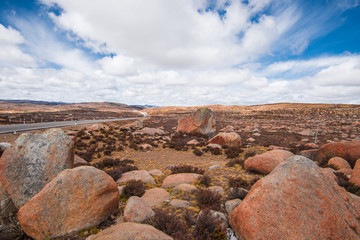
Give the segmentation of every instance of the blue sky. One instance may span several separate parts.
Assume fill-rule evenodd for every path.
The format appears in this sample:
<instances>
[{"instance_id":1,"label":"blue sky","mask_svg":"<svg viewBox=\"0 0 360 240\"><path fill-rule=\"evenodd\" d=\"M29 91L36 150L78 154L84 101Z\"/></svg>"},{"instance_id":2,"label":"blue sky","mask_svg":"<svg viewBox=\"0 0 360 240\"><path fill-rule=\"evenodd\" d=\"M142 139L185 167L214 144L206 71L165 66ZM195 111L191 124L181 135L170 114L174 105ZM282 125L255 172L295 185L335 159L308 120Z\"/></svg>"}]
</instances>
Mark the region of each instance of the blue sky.
<instances>
[{"instance_id":1,"label":"blue sky","mask_svg":"<svg viewBox=\"0 0 360 240\"><path fill-rule=\"evenodd\" d=\"M72 102L97 101L110 101L131 104L172 105L205 105L209 104L242 105L284 102L345 103L360 104L360 26L360 0L247 0L185 0L181 1L169 0L94 0L90 2L85 0L0 0L0 99L25 99Z\"/></svg>"}]
</instances>

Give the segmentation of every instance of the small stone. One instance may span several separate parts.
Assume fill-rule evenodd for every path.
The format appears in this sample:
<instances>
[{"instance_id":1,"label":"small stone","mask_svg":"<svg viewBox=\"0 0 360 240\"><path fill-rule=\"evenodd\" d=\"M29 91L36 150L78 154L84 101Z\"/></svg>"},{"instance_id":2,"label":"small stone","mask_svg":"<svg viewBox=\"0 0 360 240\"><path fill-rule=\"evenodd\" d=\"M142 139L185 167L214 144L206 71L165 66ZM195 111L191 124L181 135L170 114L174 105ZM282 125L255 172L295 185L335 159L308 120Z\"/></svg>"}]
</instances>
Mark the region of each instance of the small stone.
<instances>
[{"instance_id":1,"label":"small stone","mask_svg":"<svg viewBox=\"0 0 360 240\"><path fill-rule=\"evenodd\" d=\"M241 200L239 199L231 199L233 200L226 201L225 204L225 209L228 214L229 214L240 204Z\"/></svg>"},{"instance_id":2,"label":"small stone","mask_svg":"<svg viewBox=\"0 0 360 240\"><path fill-rule=\"evenodd\" d=\"M164 202L170 200L170 193L165 190L162 188L154 188L145 192L145 194L140 198L145 202L152 208L159 206Z\"/></svg>"},{"instance_id":3,"label":"small stone","mask_svg":"<svg viewBox=\"0 0 360 240\"><path fill-rule=\"evenodd\" d=\"M214 193L216 193L220 195L223 195L224 193L224 189L220 186L212 186L207 189Z\"/></svg>"},{"instance_id":4,"label":"small stone","mask_svg":"<svg viewBox=\"0 0 360 240\"><path fill-rule=\"evenodd\" d=\"M163 174L161 170L157 169L153 169L148 172L153 176L162 176Z\"/></svg>"},{"instance_id":5,"label":"small stone","mask_svg":"<svg viewBox=\"0 0 360 240\"><path fill-rule=\"evenodd\" d=\"M126 203L124 210L124 220L128 222L136 222L141 223L155 216L155 213L147 203L142 199L136 196L131 196Z\"/></svg>"}]
</instances>

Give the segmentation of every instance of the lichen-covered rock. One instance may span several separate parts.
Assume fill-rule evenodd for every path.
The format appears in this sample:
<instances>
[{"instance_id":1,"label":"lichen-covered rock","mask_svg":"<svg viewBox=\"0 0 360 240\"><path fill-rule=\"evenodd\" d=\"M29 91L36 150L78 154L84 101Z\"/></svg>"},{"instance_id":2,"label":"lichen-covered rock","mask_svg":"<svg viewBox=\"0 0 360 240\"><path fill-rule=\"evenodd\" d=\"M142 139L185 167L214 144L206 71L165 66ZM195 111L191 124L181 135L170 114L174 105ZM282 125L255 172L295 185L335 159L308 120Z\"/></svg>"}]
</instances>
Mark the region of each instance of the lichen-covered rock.
<instances>
[{"instance_id":1,"label":"lichen-covered rock","mask_svg":"<svg viewBox=\"0 0 360 240\"><path fill-rule=\"evenodd\" d=\"M4 152L0 160L0 180L7 191L16 207L20 208L34 196L48 183L61 172L66 169L73 167L74 156L73 143L69 137L60 129L49 129L40 134L33 134L27 133L20 135L16 141L8 148Z\"/></svg>"},{"instance_id":2,"label":"lichen-covered rock","mask_svg":"<svg viewBox=\"0 0 360 240\"><path fill-rule=\"evenodd\" d=\"M267 176L257 182L251 189L246 197L229 216L230 225L240 239L252 240L259 239L275 240L282 239L360 239L360 201L358 197L347 192L332 179L327 176L313 161L301 156L292 156L284 162L280 164Z\"/></svg>"},{"instance_id":3,"label":"lichen-covered rock","mask_svg":"<svg viewBox=\"0 0 360 240\"><path fill-rule=\"evenodd\" d=\"M61 173L49 183L23 207L19 209L18 218L21 226L25 233L35 239L41 239L59 237L84 228L97 225L111 215L117 209L119 200L119 193L118 186L111 177L102 171L90 166L83 166L72 169L65 170Z\"/></svg>"},{"instance_id":4,"label":"lichen-covered rock","mask_svg":"<svg viewBox=\"0 0 360 240\"><path fill-rule=\"evenodd\" d=\"M148 240L172 240L174 239L153 227L149 225L129 222L127 223L122 223L114 225L102 231L90 239L92 240Z\"/></svg>"},{"instance_id":5,"label":"lichen-covered rock","mask_svg":"<svg viewBox=\"0 0 360 240\"><path fill-rule=\"evenodd\" d=\"M183 117L179 119L177 128L177 132L181 132L194 135L201 134L211 136L215 133L216 129L214 117L214 112L207 108L201 108L189 116Z\"/></svg>"}]
</instances>

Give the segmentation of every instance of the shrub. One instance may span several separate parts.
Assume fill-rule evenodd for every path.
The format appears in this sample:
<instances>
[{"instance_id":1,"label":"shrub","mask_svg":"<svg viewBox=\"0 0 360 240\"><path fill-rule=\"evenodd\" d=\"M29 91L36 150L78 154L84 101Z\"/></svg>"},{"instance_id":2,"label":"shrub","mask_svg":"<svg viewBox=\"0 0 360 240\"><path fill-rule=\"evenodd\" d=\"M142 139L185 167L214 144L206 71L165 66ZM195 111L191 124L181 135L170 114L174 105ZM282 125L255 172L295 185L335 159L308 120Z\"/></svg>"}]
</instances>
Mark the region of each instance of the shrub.
<instances>
[{"instance_id":1,"label":"shrub","mask_svg":"<svg viewBox=\"0 0 360 240\"><path fill-rule=\"evenodd\" d=\"M260 178L256 177L250 180L247 180L241 177L233 178L234 177L229 177L228 179L229 187L238 188L243 188L249 190L252 186L252 185L256 183L259 179Z\"/></svg>"},{"instance_id":2,"label":"shrub","mask_svg":"<svg viewBox=\"0 0 360 240\"><path fill-rule=\"evenodd\" d=\"M123 195L128 198L129 198L132 196L136 196L141 197L145 192L146 188L143 182L139 180L131 180L124 186L123 191Z\"/></svg>"},{"instance_id":3,"label":"shrub","mask_svg":"<svg viewBox=\"0 0 360 240\"><path fill-rule=\"evenodd\" d=\"M251 149L253 150L249 150L245 152L243 159L245 161L247 158L255 156L257 153L255 149Z\"/></svg>"},{"instance_id":4,"label":"shrub","mask_svg":"<svg viewBox=\"0 0 360 240\"><path fill-rule=\"evenodd\" d=\"M204 211L201 215L200 214L196 223L195 230L193 235L196 240L205 240L203 239L210 240L226 240L227 236L226 229L222 228L218 221L212 218L211 213L208 211Z\"/></svg>"},{"instance_id":5,"label":"shrub","mask_svg":"<svg viewBox=\"0 0 360 240\"><path fill-rule=\"evenodd\" d=\"M242 151L240 148L235 147L231 147L225 151L225 153L227 156L227 158L237 158Z\"/></svg>"},{"instance_id":6,"label":"shrub","mask_svg":"<svg viewBox=\"0 0 360 240\"><path fill-rule=\"evenodd\" d=\"M170 170L171 170L171 174L184 173L191 173L204 174L205 170L189 165L175 165L177 166L173 166Z\"/></svg>"},{"instance_id":7,"label":"shrub","mask_svg":"<svg viewBox=\"0 0 360 240\"><path fill-rule=\"evenodd\" d=\"M206 189L200 189L196 194L196 199L201 209L210 210L220 211L221 209L221 195L219 194Z\"/></svg>"},{"instance_id":8,"label":"shrub","mask_svg":"<svg viewBox=\"0 0 360 240\"><path fill-rule=\"evenodd\" d=\"M238 164L243 167L244 161L240 159L233 159L228 162L226 164L227 167L234 167L236 163L237 164Z\"/></svg>"},{"instance_id":9,"label":"shrub","mask_svg":"<svg viewBox=\"0 0 360 240\"><path fill-rule=\"evenodd\" d=\"M210 151L212 155L222 155L222 150L218 148L210 148L210 150L208 151Z\"/></svg>"},{"instance_id":10,"label":"shrub","mask_svg":"<svg viewBox=\"0 0 360 240\"><path fill-rule=\"evenodd\" d=\"M117 168L117 169L106 170L105 172L110 176L112 177L114 181L116 181L121 177L123 172L122 169Z\"/></svg>"},{"instance_id":11,"label":"shrub","mask_svg":"<svg viewBox=\"0 0 360 240\"><path fill-rule=\"evenodd\" d=\"M191 235L187 231L186 226L180 217L174 215L161 209L155 209L154 212L155 212L155 216L151 219L151 224L156 228L172 237L177 240L187 240L191 239Z\"/></svg>"},{"instance_id":12,"label":"shrub","mask_svg":"<svg viewBox=\"0 0 360 240\"><path fill-rule=\"evenodd\" d=\"M194 155L198 156L202 156L203 154L203 153L200 149L196 148L193 150Z\"/></svg>"},{"instance_id":13,"label":"shrub","mask_svg":"<svg viewBox=\"0 0 360 240\"><path fill-rule=\"evenodd\" d=\"M205 175L201 177L200 180L200 184L202 184L207 187L209 187L211 183L212 180L211 179L208 175Z\"/></svg>"}]
</instances>

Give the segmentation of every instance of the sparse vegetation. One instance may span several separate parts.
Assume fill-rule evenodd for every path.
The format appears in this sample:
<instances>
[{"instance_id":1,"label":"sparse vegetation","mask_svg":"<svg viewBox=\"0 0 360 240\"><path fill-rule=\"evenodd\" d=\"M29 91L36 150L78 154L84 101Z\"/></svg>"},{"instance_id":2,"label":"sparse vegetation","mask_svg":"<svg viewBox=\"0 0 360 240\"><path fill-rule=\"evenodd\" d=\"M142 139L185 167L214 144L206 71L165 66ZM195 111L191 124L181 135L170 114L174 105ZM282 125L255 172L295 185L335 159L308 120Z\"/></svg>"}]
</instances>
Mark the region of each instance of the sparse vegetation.
<instances>
[{"instance_id":1,"label":"sparse vegetation","mask_svg":"<svg viewBox=\"0 0 360 240\"><path fill-rule=\"evenodd\" d=\"M178 216L174 214L167 212L162 209L155 209L154 212L155 212L155 216L151 219L151 224L156 228L172 237L176 240L187 240L191 239L191 234L187 231L187 227L183 220Z\"/></svg>"},{"instance_id":2,"label":"sparse vegetation","mask_svg":"<svg viewBox=\"0 0 360 240\"><path fill-rule=\"evenodd\" d=\"M206 210L211 210L220 211L221 209L221 195L212 191L205 189L200 189L196 194L196 199L201 209Z\"/></svg>"},{"instance_id":3,"label":"sparse vegetation","mask_svg":"<svg viewBox=\"0 0 360 240\"><path fill-rule=\"evenodd\" d=\"M194 238L197 240L211 239L212 240L226 240L227 236L226 229L222 228L220 224L215 220L211 217L210 211L206 210L199 216L199 217L196 224L194 232Z\"/></svg>"},{"instance_id":4,"label":"sparse vegetation","mask_svg":"<svg viewBox=\"0 0 360 240\"><path fill-rule=\"evenodd\" d=\"M201 169L200 168L189 165L177 165L171 168L171 174L184 173L191 173L204 174L205 172L205 170Z\"/></svg>"},{"instance_id":5,"label":"sparse vegetation","mask_svg":"<svg viewBox=\"0 0 360 240\"><path fill-rule=\"evenodd\" d=\"M140 197L145 193L146 187L142 181L138 180L131 180L124 186L123 190L123 194L121 194L127 198L129 198L132 196L136 196Z\"/></svg>"}]
</instances>

